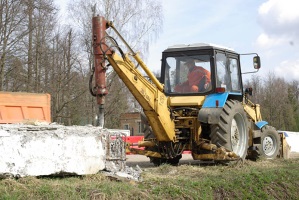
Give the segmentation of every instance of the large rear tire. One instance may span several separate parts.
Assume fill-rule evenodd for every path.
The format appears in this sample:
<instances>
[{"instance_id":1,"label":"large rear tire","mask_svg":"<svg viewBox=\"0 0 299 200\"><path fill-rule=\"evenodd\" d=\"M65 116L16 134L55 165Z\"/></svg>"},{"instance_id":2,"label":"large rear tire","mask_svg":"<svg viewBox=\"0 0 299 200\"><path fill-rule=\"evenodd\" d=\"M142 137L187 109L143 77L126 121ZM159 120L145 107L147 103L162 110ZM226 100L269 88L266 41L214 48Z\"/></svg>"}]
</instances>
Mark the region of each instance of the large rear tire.
<instances>
[{"instance_id":1,"label":"large rear tire","mask_svg":"<svg viewBox=\"0 0 299 200\"><path fill-rule=\"evenodd\" d=\"M240 102L233 100L228 100L225 105L220 116L219 123L211 126L211 135L210 133L211 142L219 147L223 146L227 149L237 154L240 158L245 159L247 154L248 142L248 134L247 119L246 114L242 105Z\"/></svg>"},{"instance_id":2,"label":"large rear tire","mask_svg":"<svg viewBox=\"0 0 299 200\"><path fill-rule=\"evenodd\" d=\"M268 159L272 159L276 158L279 152L280 146L280 137L278 133L275 129L274 127L266 125L266 126L263 127L261 131L262 131L261 136L261 143L259 147L260 158Z\"/></svg>"}]
</instances>

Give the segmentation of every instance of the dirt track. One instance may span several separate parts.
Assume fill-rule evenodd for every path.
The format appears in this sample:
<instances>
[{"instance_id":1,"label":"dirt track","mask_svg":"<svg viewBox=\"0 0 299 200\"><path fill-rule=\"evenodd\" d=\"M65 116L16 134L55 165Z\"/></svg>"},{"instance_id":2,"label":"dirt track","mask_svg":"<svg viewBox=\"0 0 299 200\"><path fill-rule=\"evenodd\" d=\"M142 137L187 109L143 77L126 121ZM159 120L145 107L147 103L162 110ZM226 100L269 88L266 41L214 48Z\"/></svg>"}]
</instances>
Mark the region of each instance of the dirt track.
<instances>
[{"instance_id":1,"label":"dirt track","mask_svg":"<svg viewBox=\"0 0 299 200\"><path fill-rule=\"evenodd\" d=\"M137 165L140 167L145 168L155 167L153 163L150 163L150 161L148 157L141 155L127 155L127 166L134 167ZM201 161L196 161L192 158L191 154L183 154L182 160L181 158L179 165L187 164L199 164L200 162Z\"/></svg>"},{"instance_id":2,"label":"dirt track","mask_svg":"<svg viewBox=\"0 0 299 200\"><path fill-rule=\"evenodd\" d=\"M290 158L299 158L299 152L291 152L290 154Z\"/></svg>"},{"instance_id":3,"label":"dirt track","mask_svg":"<svg viewBox=\"0 0 299 200\"><path fill-rule=\"evenodd\" d=\"M153 163L150 163L149 158L145 156L141 155L127 155L127 166L134 167L137 165L142 168L149 168L154 167ZM179 165L189 164L190 165L199 165L203 163L203 161L193 160L191 154L183 154L183 156L181 160L180 161ZM291 152L290 157L291 158L299 158L299 153L297 152Z\"/></svg>"}]
</instances>

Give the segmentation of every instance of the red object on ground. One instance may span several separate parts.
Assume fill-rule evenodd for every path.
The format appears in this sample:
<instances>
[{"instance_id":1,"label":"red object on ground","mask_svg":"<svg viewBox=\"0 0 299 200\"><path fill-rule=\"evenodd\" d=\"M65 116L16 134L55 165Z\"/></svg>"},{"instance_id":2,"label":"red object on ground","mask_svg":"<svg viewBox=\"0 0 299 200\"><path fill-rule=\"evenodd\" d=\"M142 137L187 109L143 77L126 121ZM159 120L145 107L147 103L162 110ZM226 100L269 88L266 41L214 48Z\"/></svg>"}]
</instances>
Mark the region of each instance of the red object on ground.
<instances>
[{"instance_id":1,"label":"red object on ground","mask_svg":"<svg viewBox=\"0 0 299 200\"><path fill-rule=\"evenodd\" d=\"M138 147L138 141L143 141L144 137L145 136L126 136L128 137L123 137L123 140L128 143L130 143L132 148L140 149L144 149L144 147ZM183 154L191 154L191 151L184 151ZM132 153L127 153L127 155L131 154Z\"/></svg>"},{"instance_id":2,"label":"red object on ground","mask_svg":"<svg viewBox=\"0 0 299 200\"><path fill-rule=\"evenodd\" d=\"M126 136L124 141L128 143L135 144L133 143L138 143L138 141L143 141L144 137L145 136Z\"/></svg>"},{"instance_id":3,"label":"red object on ground","mask_svg":"<svg viewBox=\"0 0 299 200\"><path fill-rule=\"evenodd\" d=\"M143 141L144 137L145 136L126 136L128 137L123 137L123 140L127 143L129 143L131 148L138 149L142 149L143 151L144 147L138 147L138 141ZM127 155L131 155L131 153L127 153Z\"/></svg>"}]
</instances>

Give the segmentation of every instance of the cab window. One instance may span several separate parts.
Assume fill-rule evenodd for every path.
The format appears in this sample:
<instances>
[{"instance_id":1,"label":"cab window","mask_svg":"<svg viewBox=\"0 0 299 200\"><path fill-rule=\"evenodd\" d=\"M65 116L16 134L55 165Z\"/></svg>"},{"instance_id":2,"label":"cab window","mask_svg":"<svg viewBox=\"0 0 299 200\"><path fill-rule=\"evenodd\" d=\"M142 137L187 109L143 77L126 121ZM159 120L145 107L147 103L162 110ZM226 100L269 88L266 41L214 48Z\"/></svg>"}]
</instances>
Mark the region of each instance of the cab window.
<instances>
[{"instance_id":1,"label":"cab window","mask_svg":"<svg viewBox=\"0 0 299 200\"><path fill-rule=\"evenodd\" d=\"M192 55L188 56L184 54L183 56L172 56L166 57L166 64L165 79L164 77L165 83L165 92L170 93L178 93L182 94L187 93L205 93L211 90L211 72L210 55Z\"/></svg>"},{"instance_id":2,"label":"cab window","mask_svg":"<svg viewBox=\"0 0 299 200\"><path fill-rule=\"evenodd\" d=\"M240 81L239 73L238 60L235 58L228 57L223 53L217 53L216 56L216 87L219 87L224 88L228 92L240 92L241 88Z\"/></svg>"}]
</instances>

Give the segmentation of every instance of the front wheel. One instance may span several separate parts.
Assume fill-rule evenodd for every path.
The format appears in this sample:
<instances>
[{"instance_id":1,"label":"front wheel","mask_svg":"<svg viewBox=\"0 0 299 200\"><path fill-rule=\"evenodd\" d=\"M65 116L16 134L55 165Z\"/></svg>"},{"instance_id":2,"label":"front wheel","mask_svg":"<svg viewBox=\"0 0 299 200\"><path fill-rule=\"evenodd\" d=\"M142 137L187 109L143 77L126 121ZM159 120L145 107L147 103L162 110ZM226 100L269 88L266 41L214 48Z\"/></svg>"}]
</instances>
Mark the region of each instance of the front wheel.
<instances>
[{"instance_id":1,"label":"front wheel","mask_svg":"<svg viewBox=\"0 0 299 200\"><path fill-rule=\"evenodd\" d=\"M276 158L279 152L280 144L280 138L278 132L274 129L276 128L267 125L262 128L261 143L259 149L260 157L263 158L268 159L272 159Z\"/></svg>"},{"instance_id":2,"label":"front wheel","mask_svg":"<svg viewBox=\"0 0 299 200\"><path fill-rule=\"evenodd\" d=\"M248 142L248 136L247 119L246 114L242 105L240 102L232 100L228 100L223 108L222 112L220 115L219 123L211 126L211 135L210 133L211 142L219 147L223 146L227 149L237 154L240 158L245 159L247 154Z\"/></svg>"}]
</instances>

